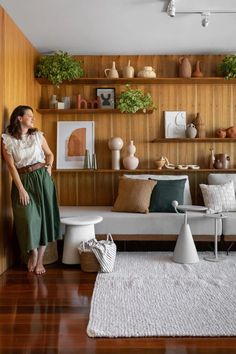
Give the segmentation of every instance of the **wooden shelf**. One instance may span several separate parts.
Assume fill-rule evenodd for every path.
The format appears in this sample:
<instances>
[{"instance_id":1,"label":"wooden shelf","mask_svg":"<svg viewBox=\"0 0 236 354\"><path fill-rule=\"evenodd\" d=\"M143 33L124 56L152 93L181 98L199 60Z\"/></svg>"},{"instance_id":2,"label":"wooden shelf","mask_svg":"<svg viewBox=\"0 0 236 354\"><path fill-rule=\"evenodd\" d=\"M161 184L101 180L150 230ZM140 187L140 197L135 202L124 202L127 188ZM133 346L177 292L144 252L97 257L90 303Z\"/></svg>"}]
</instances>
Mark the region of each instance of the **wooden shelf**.
<instances>
[{"instance_id":1,"label":"wooden shelf","mask_svg":"<svg viewBox=\"0 0 236 354\"><path fill-rule=\"evenodd\" d=\"M123 113L118 109L79 109L73 108L71 109L37 109L36 111L40 113L41 114L91 114L89 113L98 114L106 113L108 114L149 114L153 113L153 110L148 110L144 113L144 112L140 110L135 113Z\"/></svg>"},{"instance_id":2,"label":"wooden shelf","mask_svg":"<svg viewBox=\"0 0 236 354\"><path fill-rule=\"evenodd\" d=\"M166 169L164 168L160 170L153 168L154 169L150 169L145 169L128 170L124 169L117 170L107 169L57 169L53 170L53 173L84 173L114 173L118 174L120 173L124 174L133 173L131 174L148 173L164 174L168 173L172 174L185 173L185 174L190 173L200 173L205 172L209 173L213 172L215 173L220 172L218 173L226 172L230 173L230 172L234 173L236 172L236 168L234 169L210 169L206 168L194 169Z\"/></svg>"},{"instance_id":3,"label":"wooden shelf","mask_svg":"<svg viewBox=\"0 0 236 354\"><path fill-rule=\"evenodd\" d=\"M158 138L151 141L151 143L168 143L172 142L179 143L205 142L236 142L236 138L224 138L211 137L207 138L192 138L194 139L188 138Z\"/></svg>"},{"instance_id":4,"label":"wooden shelf","mask_svg":"<svg viewBox=\"0 0 236 354\"><path fill-rule=\"evenodd\" d=\"M168 77L160 77L158 78L119 78L115 79L101 78L81 78L76 80L63 82L60 86L65 85L105 85L118 84L116 85L135 84L193 84L223 84L227 85L232 84L236 84L236 79L232 79L228 80L223 77L212 77L190 78ZM36 78L37 82L42 85L54 85L46 79Z\"/></svg>"}]
</instances>

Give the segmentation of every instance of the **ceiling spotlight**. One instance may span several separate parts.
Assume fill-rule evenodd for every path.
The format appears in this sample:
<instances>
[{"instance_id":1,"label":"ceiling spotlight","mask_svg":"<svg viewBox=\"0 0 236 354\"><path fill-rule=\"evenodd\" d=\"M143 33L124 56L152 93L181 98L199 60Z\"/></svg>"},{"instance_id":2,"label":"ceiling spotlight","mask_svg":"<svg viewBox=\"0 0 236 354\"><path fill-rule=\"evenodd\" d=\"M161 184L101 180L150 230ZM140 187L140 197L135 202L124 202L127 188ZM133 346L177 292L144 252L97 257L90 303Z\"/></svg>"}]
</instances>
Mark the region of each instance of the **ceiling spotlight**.
<instances>
[{"instance_id":1,"label":"ceiling spotlight","mask_svg":"<svg viewBox=\"0 0 236 354\"><path fill-rule=\"evenodd\" d=\"M171 17L175 17L175 11L176 13L175 4L175 0L170 0L167 8L167 14Z\"/></svg>"},{"instance_id":2,"label":"ceiling spotlight","mask_svg":"<svg viewBox=\"0 0 236 354\"><path fill-rule=\"evenodd\" d=\"M201 23L203 27L207 27L209 25L209 21L210 13L209 11L207 12L203 12L202 15L202 21Z\"/></svg>"}]
</instances>

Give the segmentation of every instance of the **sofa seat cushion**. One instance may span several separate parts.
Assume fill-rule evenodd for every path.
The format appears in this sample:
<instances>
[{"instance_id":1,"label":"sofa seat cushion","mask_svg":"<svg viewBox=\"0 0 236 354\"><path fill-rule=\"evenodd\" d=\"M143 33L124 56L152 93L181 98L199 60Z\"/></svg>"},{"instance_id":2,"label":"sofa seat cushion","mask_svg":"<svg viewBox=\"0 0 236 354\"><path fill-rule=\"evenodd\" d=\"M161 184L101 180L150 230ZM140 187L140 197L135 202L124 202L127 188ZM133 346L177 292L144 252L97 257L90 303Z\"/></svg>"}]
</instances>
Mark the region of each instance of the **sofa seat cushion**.
<instances>
[{"instance_id":1,"label":"sofa seat cushion","mask_svg":"<svg viewBox=\"0 0 236 354\"><path fill-rule=\"evenodd\" d=\"M223 235L227 235L234 236L236 240L236 212L228 212L223 214L227 215L227 218L223 219L222 222L222 231Z\"/></svg>"},{"instance_id":2,"label":"sofa seat cushion","mask_svg":"<svg viewBox=\"0 0 236 354\"><path fill-rule=\"evenodd\" d=\"M103 235L109 233L116 235L123 235L127 234L132 235L177 235L184 221L184 215L180 215L172 213L157 213L141 214L135 213L115 212L111 212L112 206L60 206L60 214L61 218L67 217L84 216L82 215L91 216L102 216L104 220L100 223L95 225L95 233L98 235ZM215 235L215 227L214 220L206 217L203 213L188 212L188 222L192 231L193 235ZM218 234L221 235L222 231L221 220L218 220ZM62 233L64 232L63 225L62 226Z\"/></svg>"}]
</instances>

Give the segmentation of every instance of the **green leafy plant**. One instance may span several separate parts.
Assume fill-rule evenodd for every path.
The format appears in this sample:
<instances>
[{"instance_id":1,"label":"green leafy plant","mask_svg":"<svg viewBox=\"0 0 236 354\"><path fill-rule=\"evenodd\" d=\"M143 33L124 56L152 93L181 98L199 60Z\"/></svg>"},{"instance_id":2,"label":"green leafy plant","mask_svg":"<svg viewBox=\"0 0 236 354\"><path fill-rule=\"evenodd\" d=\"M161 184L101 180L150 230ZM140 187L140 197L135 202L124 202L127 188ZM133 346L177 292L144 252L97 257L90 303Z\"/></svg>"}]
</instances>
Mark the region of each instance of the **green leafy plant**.
<instances>
[{"instance_id":1,"label":"green leafy plant","mask_svg":"<svg viewBox=\"0 0 236 354\"><path fill-rule=\"evenodd\" d=\"M74 57L66 52L58 51L51 55L46 55L41 57L36 67L36 77L42 78L46 78L54 84L58 86L60 84L66 80L72 81L71 80L79 78L84 75L84 71L81 65L81 62L76 60Z\"/></svg>"},{"instance_id":2,"label":"green leafy plant","mask_svg":"<svg viewBox=\"0 0 236 354\"><path fill-rule=\"evenodd\" d=\"M120 95L118 101L117 108L122 112L130 113L134 113L138 111L138 110L142 110L144 113L148 109L155 109L151 95L149 93L145 94L141 89L132 89L131 90L130 85L126 85L126 91L123 91Z\"/></svg>"},{"instance_id":3,"label":"green leafy plant","mask_svg":"<svg viewBox=\"0 0 236 354\"><path fill-rule=\"evenodd\" d=\"M229 55L225 57L220 65L220 70L221 72L225 77L227 79L235 78L236 76L236 55Z\"/></svg>"}]
</instances>

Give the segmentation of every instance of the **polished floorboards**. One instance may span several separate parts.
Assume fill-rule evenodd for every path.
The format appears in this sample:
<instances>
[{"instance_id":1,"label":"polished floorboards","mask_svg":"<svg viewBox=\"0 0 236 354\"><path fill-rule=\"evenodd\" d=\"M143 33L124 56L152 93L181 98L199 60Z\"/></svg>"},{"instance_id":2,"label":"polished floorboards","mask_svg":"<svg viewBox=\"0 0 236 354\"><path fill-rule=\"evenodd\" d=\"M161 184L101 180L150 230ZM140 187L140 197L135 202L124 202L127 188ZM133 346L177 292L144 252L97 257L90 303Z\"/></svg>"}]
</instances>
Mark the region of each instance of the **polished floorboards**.
<instances>
[{"instance_id":1,"label":"polished floorboards","mask_svg":"<svg viewBox=\"0 0 236 354\"><path fill-rule=\"evenodd\" d=\"M47 274L38 277L32 273L27 273L26 269L22 266L15 267L8 270L0 276L0 354L10 353L19 354L77 354L124 353L147 354L151 353L162 354L192 354L201 353L207 354L236 353L236 337L216 338L197 338L185 337L179 338L165 337L137 338L91 339L87 336L86 331L89 315L90 305L96 274L90 273L84 273L76 266L64 266L60 264L47 265Z\"/></svg>"}]
</instances>

